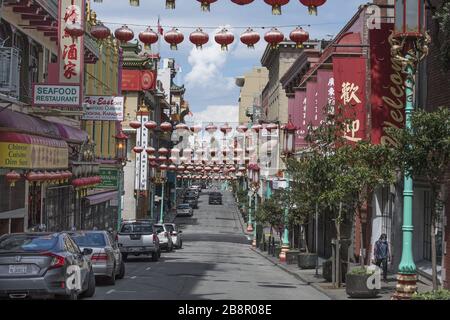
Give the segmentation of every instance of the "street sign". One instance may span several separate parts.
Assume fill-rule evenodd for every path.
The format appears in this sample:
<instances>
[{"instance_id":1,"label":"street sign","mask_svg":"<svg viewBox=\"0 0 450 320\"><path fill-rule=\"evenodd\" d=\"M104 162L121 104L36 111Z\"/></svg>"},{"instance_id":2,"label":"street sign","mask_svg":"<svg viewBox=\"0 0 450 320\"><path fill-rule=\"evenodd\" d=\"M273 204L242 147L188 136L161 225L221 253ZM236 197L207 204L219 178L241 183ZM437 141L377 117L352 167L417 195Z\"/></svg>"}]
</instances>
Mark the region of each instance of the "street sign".
<instances>
[{"instance_id":1,"label":"street sign","mask_svg":"<svg viewBox=\"0 0 450 320\"><path fill-rule=\"evenodd\" d=\"M287 181L285 180L279 181L281 180L275 180L273 182L272 181L273 189L277 190L282 189L286 189L287 187Z\"/></svg>"},{"instance_id":2,"label":"street sign","mask_svg":"<svg viewBox=\"0 0 450 320\"><path fill-rule=\"evenodd\" d=\"M102 179L102 183L96 186L97 189L113 188L117 189L118 187L118 169L110 168L100 168L99 173Z\"/></svg>"}]
</instances>

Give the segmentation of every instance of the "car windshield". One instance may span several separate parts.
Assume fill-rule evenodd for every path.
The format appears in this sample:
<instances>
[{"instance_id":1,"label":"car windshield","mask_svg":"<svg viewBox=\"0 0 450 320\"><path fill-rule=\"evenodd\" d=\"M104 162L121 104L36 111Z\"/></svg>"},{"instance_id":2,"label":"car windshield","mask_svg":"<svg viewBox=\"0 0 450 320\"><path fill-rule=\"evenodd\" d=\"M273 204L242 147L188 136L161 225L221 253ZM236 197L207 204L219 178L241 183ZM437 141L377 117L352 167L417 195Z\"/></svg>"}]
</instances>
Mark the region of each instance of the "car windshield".
<instances>
[{"instance_id":1,"label":"car windshield","mask_svg":"<svg viewBox=\"0 0 450 320\"><path fill-rule=\"evenodd\" d=\"M7 236L0 238L0 252L33 252L56 251L58 248L58 234L42 235L18 234L12 234Z\"/></svg>"},{"instance_id":2,"label":"car windshield","mask_svg":"<svg viewBox=\"0 0 450 320\"><path fill-rule=\"evenodd\" d=\"M74 233L76 234L71 234L72 239L74 240L79 247L104 247L106 246L106 242L105 237L103 233Z\"/></svg>"},{"instance_id":3,"label":"car windshield","mask_svg":"<svg viewBox=\"0 0 450 320\"><path fill-rule=\"evenodd\" d=\"M183 205L179 205L178 208L179 209L189 209L190 208L189 204L181 204Z\"/></svg>"},{"instance_id":4,"label":"car windshield","mask_svg":"<svg viewBox=\"0 0 450 320\"><path fill-rule=\"evenodd\" d=\"M166 228L168 232L173 232L174 230L174 229L173 225L165 225Z\"/></svg>"},{"instance_id":5,"label":"car windshield","mask_svg":"<svg viewBox=\"0 0 450 320\"><path fill-rule=\"evenodd\" d=\"M163 226L155 226L155 230L157 233L161 233L165 231Z\"/></svg>"},{"instance_id":6,"label":"car windshield","mask_svg":"<svg viewBox=\"0 0 450 320\"><path fill-rule=\"evenodd\" d=\"M125 223L127 224L123 224L121 229L121 233L133 233L152 234L153 232L153 227L151 224L135 223Z\"/></svg>"}]
</instances>

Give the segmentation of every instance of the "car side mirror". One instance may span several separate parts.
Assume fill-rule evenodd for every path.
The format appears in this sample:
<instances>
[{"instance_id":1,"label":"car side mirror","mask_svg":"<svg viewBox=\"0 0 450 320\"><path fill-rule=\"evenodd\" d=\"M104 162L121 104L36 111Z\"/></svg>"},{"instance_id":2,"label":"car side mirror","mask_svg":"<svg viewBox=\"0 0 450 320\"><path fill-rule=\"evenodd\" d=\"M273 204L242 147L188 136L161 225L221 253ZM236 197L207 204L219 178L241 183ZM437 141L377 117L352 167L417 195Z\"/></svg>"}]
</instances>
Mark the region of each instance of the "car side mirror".
<instances>
[{"instance_id":1,"label":"car side mirror","mask_svg":"<svg viewBox=\"0 0 450 320\"><path fill-rule=\"evenodd\" d=\"M84 248L82 254L86 256L89 255L91 255L93 253L93 249L89 248Z\"/></svg>"}]
</instances>

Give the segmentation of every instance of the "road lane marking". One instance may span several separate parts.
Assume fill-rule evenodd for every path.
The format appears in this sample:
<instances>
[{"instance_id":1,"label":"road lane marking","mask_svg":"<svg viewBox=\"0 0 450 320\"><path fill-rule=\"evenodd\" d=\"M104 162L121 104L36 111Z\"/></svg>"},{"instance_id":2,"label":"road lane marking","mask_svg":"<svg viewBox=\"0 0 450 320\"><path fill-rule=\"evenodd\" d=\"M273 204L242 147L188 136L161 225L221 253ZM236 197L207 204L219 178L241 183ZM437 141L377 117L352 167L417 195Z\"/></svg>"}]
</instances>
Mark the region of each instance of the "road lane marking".
<instances>
[{"instance_id":1,"label":"road lane marking","mask_svg":"<svg viewBox=\"0 0 450 320\"><path fill-rule=\"evenodd\" d=\"M151 267L147 267L146 270L147 271L151 269Z\"/></svg>"},{"instance_id":2,"label":"road lane marking","mask_svg":"<svg viewBox=\"0 0 450 320\"><path fill-rule=\"evenodd\" d=\"M115 290L116 289L113 289L109 290L106 294L108 295L114 292Z\"/></svg>"},{"instance_id":3,"label":"road lane marking","mask_svg":"<svg viewBox=\"0 0 450 320\"><path fill-rule=\"evenodd\" d=\"M129 279L136 279L137 277L138 276L133 276Z\"/></svg>"}]
</instances>

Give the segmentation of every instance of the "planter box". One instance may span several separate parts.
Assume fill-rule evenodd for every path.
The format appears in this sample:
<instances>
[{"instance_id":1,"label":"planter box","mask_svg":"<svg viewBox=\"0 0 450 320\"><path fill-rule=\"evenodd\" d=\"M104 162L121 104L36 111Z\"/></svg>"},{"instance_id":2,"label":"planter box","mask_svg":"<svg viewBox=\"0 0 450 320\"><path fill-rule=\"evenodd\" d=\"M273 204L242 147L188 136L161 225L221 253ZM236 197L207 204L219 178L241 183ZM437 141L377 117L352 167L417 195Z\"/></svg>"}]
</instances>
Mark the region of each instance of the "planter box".
<instances>
[{"instance_id":1,"label":"planter box","mask_svg":"<svg viewBox=\"0 0 450 320\"><path fill-rule=\"evenodd\" d=\"M322 275L324 279L328 282L332 282L332 261L330 260L328 260L323 263L322 268L323 273ZM342 282L346 283L345 282L346 280L347 268L348 270L347 263L341 260L341 274Z\"/></svg>"},{"instance_id":2,"label":"planter box","mask_svg":"<svg viewBox=\"0 0 450 320\"><path fill-rule=\"evenodd\" d=\"M299 253L297 256L297 263L299 268L302 269L314 269L316 268L317 254L313 253Z\"/></svg>"},{"instance_id":3,"label":"planter box","mask_svg":"<svg viewBox=\"0 0 450 320\"><path fill-rule=\"evenodd\" d=\"M353 298L374 298L378 296L379 290L375 289L369 289L367 286L367 280L372 275L370 275L346 274L346 291L347 295Z\"/></svg>"},{"instance_id":4,"label":"planter box","mask_svg":"<svg viewBox=\"0 0 450 320\"><path fill-rule=\"evenodd\" d=\"M286 264L297 264L297 258L298 260L299 251L297 250L291 250L287 252L286 257Z\"/></svg>"}]
</instances>

